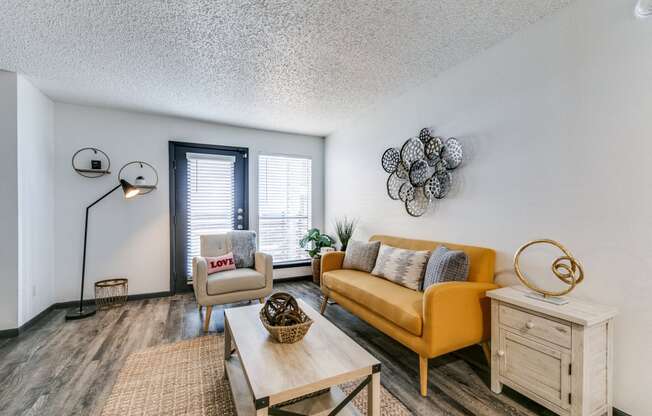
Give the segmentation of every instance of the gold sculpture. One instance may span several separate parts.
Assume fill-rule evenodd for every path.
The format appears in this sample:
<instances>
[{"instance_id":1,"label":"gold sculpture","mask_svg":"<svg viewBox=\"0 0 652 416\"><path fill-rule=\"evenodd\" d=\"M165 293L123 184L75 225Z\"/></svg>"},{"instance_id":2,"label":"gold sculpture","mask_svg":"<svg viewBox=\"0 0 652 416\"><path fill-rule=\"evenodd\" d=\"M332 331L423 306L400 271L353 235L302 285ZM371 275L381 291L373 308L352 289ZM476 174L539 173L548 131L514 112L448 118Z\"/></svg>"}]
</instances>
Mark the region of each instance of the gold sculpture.
<instances>
[{"instance_id":1,"label":"gold sculpture","mask_svg":"<svg viewBox=\"0 0 652 416\"><path fill-rule=\"evenodd\" d=\"M556 241L549 239L537 239L529 242L521 246L514 255L514 266L515 272L521 283L533 291L543 296L531 296L533 297L553 303L560 304L566 303L566 301L557 298L571 292L575 286L583 281L584 275L583 269L581 265L563 245ZM552 265L552 271L560 280L569 285L566 289L558 291L550 291L542 289L530 282L520 269L519 260L520 254L527 248L536 244L549 244L559 248L564 255L557 258Z\"/></svg>"}]
</instances>

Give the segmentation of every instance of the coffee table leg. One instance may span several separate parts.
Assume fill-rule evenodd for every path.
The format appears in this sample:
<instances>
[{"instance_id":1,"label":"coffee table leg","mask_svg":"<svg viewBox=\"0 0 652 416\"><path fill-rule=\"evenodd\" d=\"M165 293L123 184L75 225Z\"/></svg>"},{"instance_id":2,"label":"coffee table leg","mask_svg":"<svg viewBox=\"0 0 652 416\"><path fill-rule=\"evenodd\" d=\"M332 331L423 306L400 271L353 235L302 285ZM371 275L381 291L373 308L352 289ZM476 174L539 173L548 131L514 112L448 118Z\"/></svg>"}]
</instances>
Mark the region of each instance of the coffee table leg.
<instances>
[{"instance_id":1,"label":"coffee table leg","mask_svg":"<svg viewBox=\"0 0 652 416\"><path fill-rule=\"evenodd\" d=\"M367 387L368 396L367 401L368 408L367 411L367 416L380 416L380 372L374 372L371 377L372 377L371 381Z\"/></svg>"},{"instance_id":2,"label":"coffee table leg","mask_svg":"<svg viewBox=\"0 0 652 416\"><path fill-rule=\"evenodd\" d=\"M224 323L224 372L225 378L227 373L226 370L226 361L230 358L232 350L232 337L231 332L228 321L225 314Z\"/></svg>"}]
</instances>

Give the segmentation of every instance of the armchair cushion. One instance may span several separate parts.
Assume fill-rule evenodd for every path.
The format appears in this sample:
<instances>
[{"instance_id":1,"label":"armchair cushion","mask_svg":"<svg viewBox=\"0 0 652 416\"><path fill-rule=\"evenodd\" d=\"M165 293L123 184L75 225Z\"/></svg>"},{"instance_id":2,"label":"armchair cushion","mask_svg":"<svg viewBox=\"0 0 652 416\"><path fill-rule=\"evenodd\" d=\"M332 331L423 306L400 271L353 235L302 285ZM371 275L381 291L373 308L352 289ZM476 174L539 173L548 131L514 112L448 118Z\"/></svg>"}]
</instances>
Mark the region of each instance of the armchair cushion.
<instances>
[{"instance_id":1,"label":"armchair cushion","mask_svg":"<svg viewBox=\"0 0 652 416\"><path fill-rule=\"evenodd\" d=\"M323 283L327 288L353 300L360 305L409 332L417 336L422 335L422 313L423 293L409 289L384 279L378 278L367 273L353 270L341 269L323 273Z\"/></svg>"},{"instance_id":2,"label":"armchair cushion","mask_svg":"<svg viewBox=\"0 0 652 416\"><path fill-rule=\"evenodd\" d=\"M219 295L234 292L261 289L266 287L266 277L261 273L253 269L247 268L241 268L232 270L224 271L212 274L207 279L207 291L208 295Z\"/></svg>"}]
</instances>

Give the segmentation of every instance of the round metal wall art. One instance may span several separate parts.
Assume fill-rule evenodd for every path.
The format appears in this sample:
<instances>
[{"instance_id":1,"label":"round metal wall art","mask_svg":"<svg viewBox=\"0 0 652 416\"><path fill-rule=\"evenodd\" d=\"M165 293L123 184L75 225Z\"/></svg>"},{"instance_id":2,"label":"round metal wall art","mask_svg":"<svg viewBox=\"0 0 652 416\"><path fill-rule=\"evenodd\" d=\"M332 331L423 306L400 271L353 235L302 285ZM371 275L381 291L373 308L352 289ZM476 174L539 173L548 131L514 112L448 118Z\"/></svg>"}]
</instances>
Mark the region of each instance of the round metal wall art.
<instances>
[{"instance_id":1,"label":"round metal wall art","mask_svg":"<svg viewBox=\"0 0 652 416\"><path fill-rule=\"evenodd\" d=\"M425 147L424 151L427 159L432 160L439 160L443 146L443 140L439 137L432 137L425 143Z\"/></svg>"},{"instance_id":2,"label":"round metal wall art","mask_svg":"<svg viewBox=\"0 0 652 416\"><path fill-rule=\"evenodd\" d=\"M402 162L399 162L395 172L397 177L401 179L406 180L409 178L409 172L408 170Z\"/></svg>"},{"instance_id":3,"label":"round metal wall art","mask_svg":"<svg viewBox=\"0 0 652 416\"><path fill-rule=\"evenodd\" d=\"M411 138L405 142L401 149L401 159L405 167L409 170L412 164L413 163L424 158L424 145L422 141L417 138Z\"/></svg>"},{"instance_id":4,"label":"round metal wall art","mask_svg":"<svg viewBox=\"0 0 652 416\"><path fill-rule=\"evenodd\" d=\"M425 128L421 129L418 136L421 141L425 144L433 138L433 129L429 128Z\"/></svg>"},{"instance_id":5,"label":"round metal wall art","mask_svg":"<svg viewBox=\"0 0 652 416\"><path fill-rule=\"evenodd\" d=\"M438 172L433 175L434 178L436 178L439 185L439 193L433 196L437 199L441 199L445 197L448 193L452 186L452 174L447 171L442 172Z\"/></svg>"},{"instance_id":6,"label":"round metal wall art","mask_svg":"<svg viewBox=\"0 0 652 416\"><path fill-rule=\"evenodd\" d=\"M426 213L431 203L435 200L444 198L452 187L453 176L452 171L460 166L463 160L463 148L460 142L452 137L445 140L441 137L435 136L433 128L423 128L416 137L409 138L400 148L389 148L385 150L381 158L381 166L389 175L386 185L388 196L393 200L399 200L403 202L409 215L419 217Z\"/></svg>"},{"instance_id":7,"label":"round metal wall art","mask_svg":"<svg viewBox=\"0 0 652 416\"><path fill-rule=\"evenodd\" d=\"M442 156L442 160L445 160L448 165L448 169L454 169L460 165L462 161L463 155L461 144L454 138L449 138L446 142L446 144L443 149Z\"/></svg>"},{"instance_id":8,"label":"round metal wall art","mask_svg":"<svg viewBox=\"0 0 652 416\"><path fill-rule=\"evenodd\" d=\"M405 181L397 176L396 171L388 176L387 185L387 191L390 198L394 200L399 200L399 190L401 186Z\"/></svg>"},{"instance_id":9,"label":"round metal wall art","mask_svg":"<svg viewBox=\"0 0 652 416\"><path fill-rule=\"evenodd\" d=\"M438 199L441 198L442 188L438 178L435 176L429 178L424 185L423 189L425 197L429 199L436 198Z\"/></svg>"},{"instance_id":10,"label":"round metal wall art","mask_svg":"<svg viewBox=\"0 0 652 416\"><path fill-rule=\"evenodd\" d=\"M429 176L429 165L423 158L414 162L411 167L409 172L409 176L410 182L413 186L423 186Z\"/></svg>"},{"instance_id":11,"label":"round metal wall art","mask_svg":"<svg viewBox=\"0 0 652 416\"><path fill-rule=\"evenodd\" d=\"M409 215L416 217L422 216L426 212L429 207L430 201L422 192L415 193L413 198L405 203L406 210Z\"/></svg>"},{"instance_id":12,"label":"round metal wall art","mask_svg":"<svg viewBox=\"0 0 652 416\"><path fill-rule=\"evenodd\" d=\"M400 154L398 149L394 148L389 148L383 153L382 160L382 164L383 168L386 172L391 174L395 172L400 162Z\"/></svg>"},{"instance_id":13,"label":"round metal wall art","mask_svg":"<svg viewBox=\"0 0 652 416\"><path fill-rule=\"evenodd\" d=\"M415 195L414 188L409 182L405 182L400 186L399 191L399 199L404 202L407 202L413 199Z\"/></svg>"}]
</instances>

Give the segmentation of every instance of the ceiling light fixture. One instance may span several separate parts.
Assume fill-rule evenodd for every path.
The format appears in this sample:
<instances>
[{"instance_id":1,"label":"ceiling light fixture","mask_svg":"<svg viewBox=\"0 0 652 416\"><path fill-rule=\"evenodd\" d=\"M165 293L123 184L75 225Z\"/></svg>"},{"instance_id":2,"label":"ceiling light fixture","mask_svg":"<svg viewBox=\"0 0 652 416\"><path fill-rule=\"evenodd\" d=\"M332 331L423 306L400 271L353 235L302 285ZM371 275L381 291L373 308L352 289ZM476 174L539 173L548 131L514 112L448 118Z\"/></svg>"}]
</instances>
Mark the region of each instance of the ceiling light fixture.
<instances>
[{"instance_id":1,"label":"ceiling light fixture","mask_svg":"<svg viewBox=\"0 0 652 416\"><path fill-rule=\"evenodd\" d=\"M652 16L652 0L639 0L635 9L635 13L637 17L642 18L644 18Z\"/></svg>"}]
</instances>

